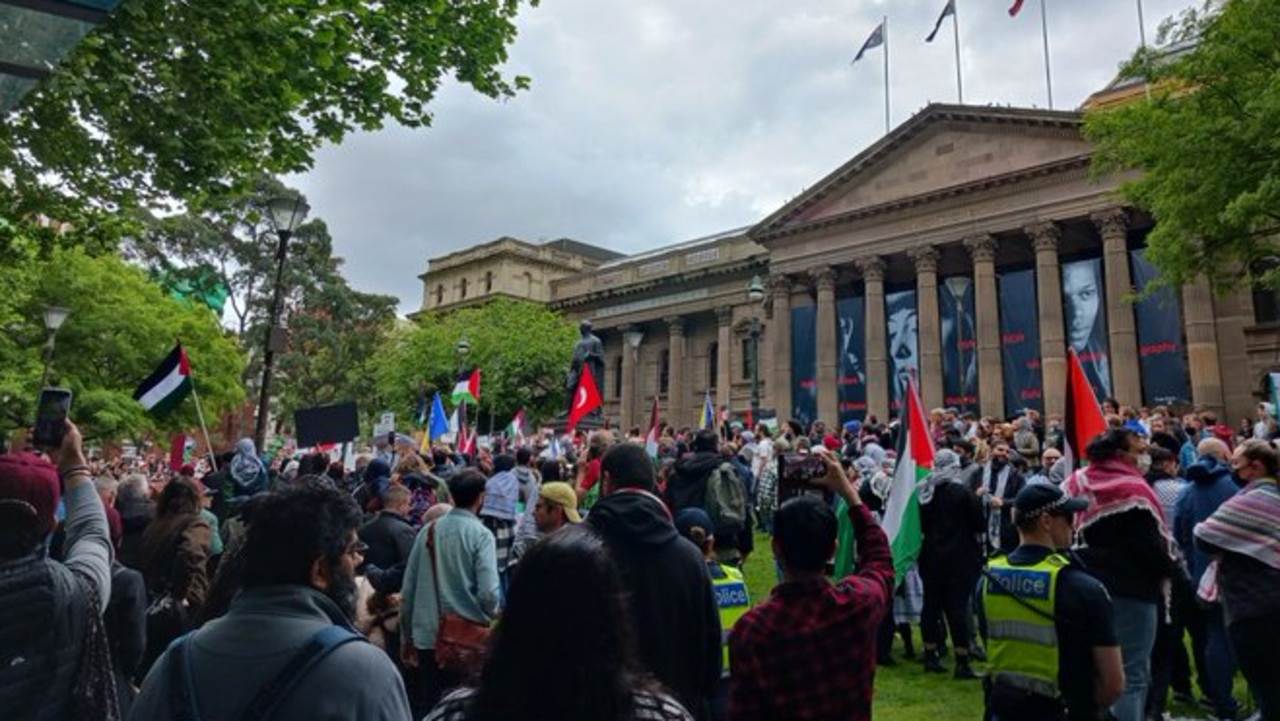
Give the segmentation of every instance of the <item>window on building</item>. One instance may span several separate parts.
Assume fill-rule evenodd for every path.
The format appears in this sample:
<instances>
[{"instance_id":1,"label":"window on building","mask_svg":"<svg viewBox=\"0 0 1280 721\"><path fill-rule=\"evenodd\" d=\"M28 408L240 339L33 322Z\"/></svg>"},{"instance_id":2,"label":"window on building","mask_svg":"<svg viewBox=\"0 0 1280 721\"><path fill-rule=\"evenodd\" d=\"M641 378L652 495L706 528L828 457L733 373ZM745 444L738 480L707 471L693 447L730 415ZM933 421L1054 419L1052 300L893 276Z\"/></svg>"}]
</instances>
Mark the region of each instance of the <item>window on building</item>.
<instances>
[{"instance_id":1,"label":"window on building","mask_svg":"<svg viewBox=\"0 0 1280 721\"><path fill-rule=\"evenodd\" d=\"M492 293L493 275L492 271L487 271L485 275L485 293Z\"/></svg>"},{"instance_id":2,"label":"window on building","mask_svg":"<svg viewBox=\"0 0 1280 721\"><path fill-rule=\"evenodd\" d=\"M462 278L460 284L460 299L465 299L467 296L468 282L466 278Z\"/></svg>"},{"instance_id":3,"label":"window on building","mask_svg":"<svg viewBox=\"0 0 1280 721\"><path fill-rule=\"evenodd\" d=\"M1255 320L1256 324L1275 324L1280 323L1280 289L1269 288L1260 286L1254 286L1252 292ZM1280 265L1280 259L1268 259L1253 263L1251 270L1255 277L1276 269L1277 265Z\"/></svg>"},{"instance_id":4,"label":"window on building","mask_svg":"<svg viewBox=\"0 0 1280 721\"><path fill-rule=\"evenodd\" d=\"M719 348L718 341L714 341L709 344L708 369L708 378L707 387L713 389L717 389L717 384L719 360Z\"/></svg>"},{"instance_id":5,"label":"window on building","mask_svg":"<svg viewBox=\"0 0 1280 721\"><path fill-rule=\"evenodd\" d=\"M754 347L751 338L745 338L741 341L742 349L741 357L742 361L741 368L742 380L751 380L755 359Z\"/></svg>"},{"instance_id":6,"label":"window on building","mask_svg":"<svg viewBox=\"0 0 1280 721\"><path fill-rule=\"evenodd\" d=\"M614 359L614 390L613 394L616 399L621 399L622 395L623 381L623 359L621 355Z\"/></svg>"},{"instance_id":7,"label":"window on building","mask_svg":"<svg viewBox=\"0 0 1280 721\"><path fill-rule=\"evenodd\" d=\"M438 284L435 292L436 300L436 305L440 305L443 303L444 289L443 284Z\"/></svg>"},{"instance_id":8,"label":"window on building","mask_svg":"<svg viewBox=\"0 0 1280 721\"><path fill-rule=\"evenodd\" d=\"M669 389L670 354L668 350L663 350L660 355L659 364L659 393L668 393Z\"/></svg>"}]
</instances>

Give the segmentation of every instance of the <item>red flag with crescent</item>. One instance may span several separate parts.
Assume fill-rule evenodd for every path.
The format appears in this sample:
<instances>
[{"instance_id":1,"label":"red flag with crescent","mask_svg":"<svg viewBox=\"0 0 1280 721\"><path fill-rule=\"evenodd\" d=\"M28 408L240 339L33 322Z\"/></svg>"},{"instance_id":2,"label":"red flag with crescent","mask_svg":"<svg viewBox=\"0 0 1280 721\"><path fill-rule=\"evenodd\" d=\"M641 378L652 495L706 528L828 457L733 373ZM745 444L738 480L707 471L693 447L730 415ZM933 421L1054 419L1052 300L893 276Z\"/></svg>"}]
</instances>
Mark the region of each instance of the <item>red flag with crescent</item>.
<instances>
[{"instance_id":1,"label":"red flag with crescent","mask_svg":"<svg viewBox=\"0 0 1280 721\"><path fill-rule=\"evenodd\" d=\"M583 364L582 371L569 413L567 425L567 431L571 433L579 421L593 410L601 406L601 399L594 379L591 373L589 365Z\"/></svg>"}]
</instances>

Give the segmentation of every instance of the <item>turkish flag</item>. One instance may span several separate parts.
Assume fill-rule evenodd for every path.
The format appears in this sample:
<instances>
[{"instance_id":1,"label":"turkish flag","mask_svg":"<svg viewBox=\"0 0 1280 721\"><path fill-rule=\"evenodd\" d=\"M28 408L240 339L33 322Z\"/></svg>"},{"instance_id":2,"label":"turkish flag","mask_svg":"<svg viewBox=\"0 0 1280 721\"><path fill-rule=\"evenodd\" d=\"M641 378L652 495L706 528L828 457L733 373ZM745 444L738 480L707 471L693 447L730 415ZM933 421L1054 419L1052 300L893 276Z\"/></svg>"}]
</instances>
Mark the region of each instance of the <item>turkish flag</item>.
<instances>
[{"instance_id":1,"label":"turkish flag","mask_svg":"<svg viewBox=\"0 0 1280 721\"><path fill-rule=\"evenodd\" d=\"M601 406L601 399L593 377L591 373L589 365L584 363L578 386L575 392L568 419L567 432L571 433L579 421L592 411Z\"/></svg>"}]
</instances>

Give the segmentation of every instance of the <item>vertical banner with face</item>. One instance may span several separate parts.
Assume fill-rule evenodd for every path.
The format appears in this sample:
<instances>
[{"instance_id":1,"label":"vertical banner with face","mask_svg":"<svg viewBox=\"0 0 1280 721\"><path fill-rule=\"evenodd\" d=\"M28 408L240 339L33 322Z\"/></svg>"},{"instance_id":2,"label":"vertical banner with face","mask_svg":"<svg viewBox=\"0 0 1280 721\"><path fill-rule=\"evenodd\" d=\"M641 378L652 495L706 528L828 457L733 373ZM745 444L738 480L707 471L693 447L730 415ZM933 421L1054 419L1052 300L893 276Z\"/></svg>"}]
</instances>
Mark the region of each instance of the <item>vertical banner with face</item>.
<instances>
[{"instance_id":1,"label":"vertical banner with face","mask_svg":"<svg viewBox=\"0 0 1280 721\"><path fill-rule=\"evenodd\" d=\"M887 331L891 416L901 416L901 410L905 407L909 379L918 374L919 366L917 292L914 288L890 293L885 295Z\"/></svg>"},{"instance_id":2,"label":"vertical banner with face","mask_svg":"<svg viewBox=\"0 0 1280 721\"><path fill-rule=\"evenodd\" d=\"M977 411L978 380L976 348L975 297L973 280L966 276L956 276L944 280L939 286L939 305L941 326L944 402L946 406L957 408L962 411Z\"/></svg>"},{"instance_id":3,"label":"vertical banner with face","mask_svg":"<svg viewBox=\"0 0 1280 721\"><path fill-rule=\"evenodd\" d=\"M1000 325L1003 371L1005 416L1027 407L1043 412L1043 396L1036 279L1034 269L1001 273L997 278L1000 309Z\"/></svg>"},{"instance_id":4,"label":"vertical banner with face","mask_svg":"<svg viewBox=\"0 0 1280 721\"><path fill-rule=\"evenodd\" d=\"M1162 287L1137 301L1135 309L1140 368L1144 403L1148 405L1165 405L1190 402L1190 383L1178 295L1172 288ZM1143 294L1159 273L1155 267L1145 260L1145 248L1130 252L1133 281L1138 292Z\"/></svg>"},{"instance_id":5,"label":"vertical banner with face","mask_svg":"<svg viewBox=\"0 0 1280 721\"><path fill-rule=\"evenodd\" d=\"M864 358L865 352L865 299L859 296L841 299L837 302L839 359L838 366L838 395L840 424L856 419L861 420L866 415L866 379Z\"/></svg>"},{"instance_id":6,"label":"vertical banner with face","mask_svg":"<svg viewBox=\"0 0 1280 721\"><path fill-rule=\"evenodd\" d=\"M1068 344L1076 351L1087 378L1099 401L1112 396L1112 386L1109 363L1109 348L1106 318L1106 304L1102 262L1099 257L1063 263L1061 267L1064 310L1064 322Z\"/></svg>"},{"instance_id":7,"label":"vertical banner with face","mask_svg":"<svg viewBox=\"0 0 1280 721\"><path fill-rule=\"evenodd\" d=\"M816 376L816 306L802 306L792 308L792 416L806 426L817 418Z\"/></svg>"}]
</instances>

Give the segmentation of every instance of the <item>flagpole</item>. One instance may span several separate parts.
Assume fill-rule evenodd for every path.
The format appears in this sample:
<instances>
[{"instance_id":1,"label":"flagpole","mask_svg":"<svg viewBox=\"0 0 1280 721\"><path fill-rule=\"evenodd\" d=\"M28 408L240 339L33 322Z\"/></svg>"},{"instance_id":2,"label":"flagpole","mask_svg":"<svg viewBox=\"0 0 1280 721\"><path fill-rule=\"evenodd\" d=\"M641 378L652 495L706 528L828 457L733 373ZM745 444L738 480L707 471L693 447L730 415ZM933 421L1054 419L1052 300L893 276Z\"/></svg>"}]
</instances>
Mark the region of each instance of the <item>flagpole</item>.
<instances>
[{"instance_id":1,"label":"flagpole","mask_svg":"<svg viewBox=\"0 0 1280 721\"><path fill-rule=\"evenodd\" d=\"M1054 105L1051 72L1049 42L1049 38L1047 24L1047 13L1045 0L1040 0L1045 71L1046 83L1049 109L1053 109Z\"/></svg>"},{"instance_id":2,"label":"flagpole","mask_svg":"<svg viewBox=\"0 0 1280 721\"><path fill-rule=\"evenodd\" d=\"M1142 0L1137 0L1137 6L1139 25L1141 47L1146 48L1145 24L1143 3Z\"/></svg>"},{"instance_id":3,"label":"flagpole","mask_svg":"<svg viewBox=\"0 0 1280 721\"><path fill-rule=\"evenodd\" d=\"M958 8L959 2L957 0L952 5L952 11L953 29L956 71L956 75L958 98L958 103L962 105L964 104L961 62L961 51L958 15Z\"/></svg>"},{"instance_id":4,"label":"flagpole","mask_svg":"<svg viewBox=\"0 0 1280 721\"><path fill-rule=\"evenodd\" d=\"M211 466L214 472L218 471L214 450L211 441L196 388L193 380L191 380L192 390L192 395L195 402L198 417L208 450Z\"/></svg>"},{"instance_id":5,"label":"flagpole","mask_svg":"<svg viewBox=\"0 0 1280 721\"><path fill-rule=\"evenodd\" d=\"M890 76L889 69L889 32L887 15L882 18L883 39L884 71L885 120L885 130L886 136L890 131L890 126L891 122L890 117L890 91L889 80Z\"/></svg>"}]
</instances>

